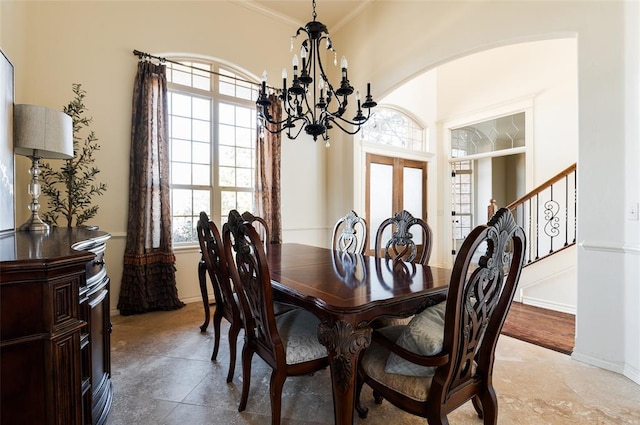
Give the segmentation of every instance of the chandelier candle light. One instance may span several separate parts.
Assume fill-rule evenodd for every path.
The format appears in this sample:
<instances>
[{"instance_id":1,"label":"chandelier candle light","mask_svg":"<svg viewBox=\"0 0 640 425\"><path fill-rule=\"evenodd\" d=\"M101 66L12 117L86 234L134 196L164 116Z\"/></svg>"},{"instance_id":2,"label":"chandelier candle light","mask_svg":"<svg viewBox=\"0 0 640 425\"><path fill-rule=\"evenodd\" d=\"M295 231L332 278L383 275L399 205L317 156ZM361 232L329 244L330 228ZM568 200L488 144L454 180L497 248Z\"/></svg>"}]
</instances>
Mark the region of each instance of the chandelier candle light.
<instances>
[{"instance_id":1,"label":"chandelier candle light","mask_svg":"<svg viewBox=\"0 0 640 425\"><path fill-rule=\"evenodd\" d=\"M279 97L283 105L283 119L279 121L273 119L269 111L271 103L267 93L267 76L265 71L262 77L262 83L257 102L258 117L261 122L261 135L265 129L271 133L278 133L287 130L288 139L296 139L303 129L316 140L320 135L326 142L329 147L329 131L335 125L345 132L352 135L357 133L370 116L372 108L378 104L371 97L370 83L367 83L367 93L363 104L361 103L360 92L356 91L357 112L351 121L343 116L347 112L348 97L353 94L354 88L350 85L347 74L348 64L344 55L341 60L341 80L337 89L328 81L320 56L320 42L325 41L326 49L334 53L334 66L337 66L337 54L328 35L327 27L316 19L316 2L313 0L313 20L297 30L296 35L291 37L291 49L293 53L294 41L301 33L306 33L306 39L302 41L300 50L301 68L297 53L293 58L293 80L291 86L287 88L287 70L282 70L282 91ZM295 132L296 123L301 123L300 127ZM353 131L346 127L354 127ZM365 117L363 109L367 110Z\"/></svg>"}]
</instances>

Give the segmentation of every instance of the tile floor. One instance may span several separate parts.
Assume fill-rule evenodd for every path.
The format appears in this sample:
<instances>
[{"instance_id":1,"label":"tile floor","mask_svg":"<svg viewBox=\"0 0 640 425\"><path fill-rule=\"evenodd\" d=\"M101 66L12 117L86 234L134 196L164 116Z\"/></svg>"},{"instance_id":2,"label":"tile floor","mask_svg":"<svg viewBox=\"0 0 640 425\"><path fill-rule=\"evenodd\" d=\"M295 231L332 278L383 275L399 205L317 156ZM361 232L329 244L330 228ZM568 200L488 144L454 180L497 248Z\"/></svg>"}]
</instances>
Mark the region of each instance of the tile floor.
<instances>
[{"instance_id":1,"label":"tile floor","mask_svg":"<svg viewBox=\"0 0 640 425\"><path fill-rule=\"evenodd\" d=\"M268 389L270 368L255 356L247 410L241 413L237 411L242 382L240 361L232 383L225 383L228 365L227 321L223 321L223 337L217 362L210 361L213 337L212 324L206 333L200 333L199 326L204 318L201 303L192 303L177 311L148 313L143 315L112 318L112 368L114 399L107 425L203 425L270 424L270 409ZM498 343L494 379L499 401L499 424L511 425L580 424L640 424L640 386L620 375L574 361L568 356L507 337L502 335ZM329 372L325 370L313 376L287 378L284 388L282 416L282 425L316 425L333 423L333 415ZM355 425L397 425L426 424L425 420L403 413L385 401L382 405L374 405L370 389L366 387L362 397L370 409L369 418L361 419L355 415ZM481 425L471 405L467 403L448 417L452 425Z\"/></svg>"}]
</instances>

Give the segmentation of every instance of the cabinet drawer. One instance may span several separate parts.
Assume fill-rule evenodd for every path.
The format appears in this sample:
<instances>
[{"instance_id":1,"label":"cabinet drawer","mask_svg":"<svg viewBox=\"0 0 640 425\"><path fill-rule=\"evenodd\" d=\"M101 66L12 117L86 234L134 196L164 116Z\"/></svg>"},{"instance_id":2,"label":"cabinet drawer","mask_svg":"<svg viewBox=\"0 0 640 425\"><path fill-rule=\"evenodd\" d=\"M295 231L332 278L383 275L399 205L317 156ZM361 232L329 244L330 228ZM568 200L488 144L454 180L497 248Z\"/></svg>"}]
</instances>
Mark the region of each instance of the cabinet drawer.
<instances>
[{"instance_id":1,"label":"cabinet drawer","mask_svg":"<svg viewBox=\"0 0 640 425\"><path fill-rule=\"evenodd\" d=\"M95 258L91 261L87 262L86 267L86 285L90 286L97 281L101 281L106 273L105 263L104 258L106 248L106 244L102 244L97 246L90 250L91 252L95 254Z\"/></svg>"}]
</instances>

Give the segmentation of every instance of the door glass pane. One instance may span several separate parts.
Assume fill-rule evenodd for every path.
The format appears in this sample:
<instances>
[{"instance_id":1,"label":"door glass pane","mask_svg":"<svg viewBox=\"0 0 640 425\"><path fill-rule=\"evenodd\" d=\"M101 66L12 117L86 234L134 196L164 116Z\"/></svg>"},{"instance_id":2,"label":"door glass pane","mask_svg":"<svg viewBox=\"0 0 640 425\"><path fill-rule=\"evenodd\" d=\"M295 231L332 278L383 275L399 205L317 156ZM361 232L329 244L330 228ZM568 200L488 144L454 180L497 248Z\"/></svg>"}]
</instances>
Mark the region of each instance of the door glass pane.
<instances>
[{"instance_id":1,"label":"door glass pane","mask_svg":"<svg viewBox=\"0 0 640 425\"><path fill-rule=\"evenodd\" d=\"M370 215L369 220L372 237L369 237L369 245L372 250L375 245L375 233L382 222L393 215L393 166L389 165L372 163L370 166L370 180L369 184L370 190L370 203L369 207ZM387 234L383 234L383 240L388 240L391 236L391 231L389 228Z\"/></svg>"},{"instance_id":2,"label":"door glass pane","mask_svg":"<svg viewBox=\"0 0 640 425\"><path fill-rule=\"evenodd\" d=\"M415 218L423 218L423 201L422 197L423 193L423 174L421 169L407 167L403 167L403 208L412 214ZM415 231L413 232L414 242L418 245L422 244L422 232Z\"/></svg>"}]
</instances>

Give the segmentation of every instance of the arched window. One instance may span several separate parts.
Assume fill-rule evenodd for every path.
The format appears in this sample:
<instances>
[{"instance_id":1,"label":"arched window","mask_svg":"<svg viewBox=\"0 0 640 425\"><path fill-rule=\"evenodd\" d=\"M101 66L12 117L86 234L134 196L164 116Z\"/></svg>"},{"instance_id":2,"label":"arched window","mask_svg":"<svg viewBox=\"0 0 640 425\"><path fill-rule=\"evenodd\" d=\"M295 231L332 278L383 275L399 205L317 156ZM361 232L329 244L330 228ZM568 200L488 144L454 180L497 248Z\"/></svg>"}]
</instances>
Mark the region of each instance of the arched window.
<instances>
[{"instance_id":1,"label":"arched window","mask_svg":"<svg viewBox=\"0 0 640 425\"><path fill-rule=\"evenodd\" d=\"M363 140L373 143L403 148L418 151L425 151L425 129L414 119L399 110L391 108L378 106L372 114L371 118L365 123L361 131Z\"/></svg>"},{"instance_id":2,"label":"arched window","mask_svg":"<svg viewBox=\"0 0 640 425\"><path fill-rule=\"evenodd\" d=\"M206 211L210 217L220 225L226 221L226 215L230 209L253 211L256 123L255 101L257 97L257 86L246 76L228 66L213 62L172 59L167 65L170 157L171 165L171 206L173 243L197 243L196 226L200 211Z\"/></svg>"}]
</instances>

